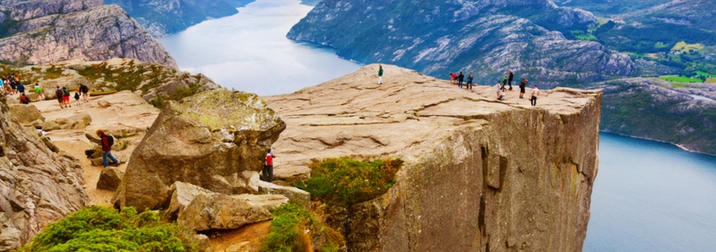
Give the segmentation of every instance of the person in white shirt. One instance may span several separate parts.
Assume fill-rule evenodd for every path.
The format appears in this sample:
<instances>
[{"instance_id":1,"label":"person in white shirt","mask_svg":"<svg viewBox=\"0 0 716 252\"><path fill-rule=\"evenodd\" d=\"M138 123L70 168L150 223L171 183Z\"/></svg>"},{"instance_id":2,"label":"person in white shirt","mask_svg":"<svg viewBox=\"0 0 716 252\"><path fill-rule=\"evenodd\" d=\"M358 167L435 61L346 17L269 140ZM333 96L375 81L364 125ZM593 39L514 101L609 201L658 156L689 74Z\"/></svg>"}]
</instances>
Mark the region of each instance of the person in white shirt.
<instances>
[{"instance_id":1,"label":"person in white shirt","mask_svg":"<svg viewBox=\"0 0 716 252\"><path fill-rule=\"evenodd\" d=\"M540 91L539 90L537 87L537 85L535 84L531 94L531 105L534 106L536 105L537 97L538 96Z\"/></svg>"}]
</instances>

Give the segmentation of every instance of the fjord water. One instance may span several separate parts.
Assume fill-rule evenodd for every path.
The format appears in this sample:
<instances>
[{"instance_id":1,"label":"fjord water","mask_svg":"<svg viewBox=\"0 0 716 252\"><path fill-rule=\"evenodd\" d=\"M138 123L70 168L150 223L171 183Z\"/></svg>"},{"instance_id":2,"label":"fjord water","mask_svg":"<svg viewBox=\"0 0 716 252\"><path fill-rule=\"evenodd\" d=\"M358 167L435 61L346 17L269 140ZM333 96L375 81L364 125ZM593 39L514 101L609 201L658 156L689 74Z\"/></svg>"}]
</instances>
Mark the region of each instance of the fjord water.
<instances>
[{"instance_id":1,"label":"fjord water","mask_svg":"<svg viewBox=\"0 0 716 252\"><path fill-rule=\"evenodd\" d=\"M591 214L584 251L594 252L609 251L716 251L716 157L684 151L673 145L669 144L602 133L600 134L599 169L592 193Z\"/></svg>"},{"instance_id":2,"label":"fjord water","mask_svg":"<svg viewBox=\"0 0 716 252\"><path fill-rule=\"evenodd\" d=\"M602 133L600 137L599 170L592 195L591 214L584 251L716 251L716 157L689 153L672 145ZM240 13L234 16L204 22L183 32L160 40L182 68L194 73L200 72L209 76L222 86L265 95L288 93L332 79L357 70L359 65L339 58L330 50L298 44L286 39L285 35L293 24L299 21L312 8L298 4L299 0L261 0L239 9Z\"/></svg>"},{"instance_id":3,"label":"fjord water","mask_svg":"<svg viewBox=\"0 0 716 252\"><path fill-rule=\"evenodd\" d=\"M304 87L318 84L355 71L361 66L353 62L341 59L332 50L293 42L285 37L291 27L307 14L313 7L300 4L300 0L259 0L239 9L239 14L228 17L206 21L191 27L182 32L160 39L164 47L175 59L182 70L206 75L223 87L264 95L271 95L294 92Z\"/></svg>"}]
</instances>

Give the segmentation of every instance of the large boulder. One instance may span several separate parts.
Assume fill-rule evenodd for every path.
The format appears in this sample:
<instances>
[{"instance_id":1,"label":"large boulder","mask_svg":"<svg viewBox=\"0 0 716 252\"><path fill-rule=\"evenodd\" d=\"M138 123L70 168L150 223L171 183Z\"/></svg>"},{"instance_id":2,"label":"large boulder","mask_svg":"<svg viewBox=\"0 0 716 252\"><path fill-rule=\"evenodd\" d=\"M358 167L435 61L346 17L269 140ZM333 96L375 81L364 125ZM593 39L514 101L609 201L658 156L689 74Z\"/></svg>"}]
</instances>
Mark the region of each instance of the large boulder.
<instances>
[{"instance_id":1,"label":"large boulder","mask_svg":"<svg viewBox=\"0 0 716 252\"><path fill-rule=\"evenodd\" d=\"M234 229L244 225L266 220L271 218L269 211L289 202L287 197L280 195L252 195L248 194L236 195L226 195L213 192L195 185L182 182L175 182L170 188L170 192L171 196L163 206L166 210L164 213L165 218L171 221L176 221L181 224L197 231L202 231L216 229Z\"/></svg>"},{"instance_id":2,"label":"large boulder","mask_svg":"<svg viewBox=\"0 0 716 252\"><path fill-rule=\"evenodd\" d=\"M101 173L98 181L96 185L96 189L111 190L115 190L119 185L124 174L122 171L114 167L110 167L103 169Z\"/></svg>"},{"instance_id":3,"label":"large boulder","mask_svg":"<svg viewBox=\"0 0 716 252\"><path fill-rule=\"evenodd\" d=\"M197 185L215 192L230 194L252 193L256 191L249 185L251 176L262 169L266 152L286 127L285 123L267 106L264 101L254 94L217 89L203 92L186 98L178 102L170 101L159 115L145 137L132 154L125 176L112 201L119 207L133 206L139 209L157 209L169 196L169 186L178 180Z\"/></svg>"},{"instance_id":4,"label":"large boulder","mask_svg":"<svg viewBox=\"0 0 716 252\"><path fill-rule=\"evenodd\" d=\"M16 104L12 104L14 105L9 105L11 117L23 125L32 125L44 121L43 117L38 109L34 105Z\"/></svg>"}]
</instances>

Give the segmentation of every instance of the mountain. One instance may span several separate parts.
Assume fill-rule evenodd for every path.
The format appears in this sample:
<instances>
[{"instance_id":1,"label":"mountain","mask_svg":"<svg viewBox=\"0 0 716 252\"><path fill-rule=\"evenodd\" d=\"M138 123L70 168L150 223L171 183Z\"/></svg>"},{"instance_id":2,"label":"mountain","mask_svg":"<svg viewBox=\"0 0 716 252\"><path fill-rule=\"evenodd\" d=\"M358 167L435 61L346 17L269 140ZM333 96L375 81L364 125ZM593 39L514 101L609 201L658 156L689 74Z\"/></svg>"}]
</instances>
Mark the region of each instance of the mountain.
<instances>
[{"instance_id":1,"label":"mountain","mask_svg":"<svg viewBox=\"0 0 716 252\"><path fill-rule=\"evenodd\" d=\"M172 0L168 1L154 0L105 0L105 4L117 4L123 8L155 37L161 37L181 31L191 26L206 20L228 16L238 13L236 9L254 1L255 0L226 0L222 1L210 0Z\"/></svg>"},{"instance_id":2,"label":"mountain","mask_svg":"<svg viewBox=\"0 0 716 252\"><path fill-rule=\"evenodd\" d=\"M0 2L0 39L0 60L25 64L42 64L75 59L80 59L89 61L104 60L112 58L132 58L147 62L155 63L170 67L177 68L176 62L164 49L162 45L152 37L135 21L128 16L126 12L117 6L111 5L102 5L101 0L32 0L28 1L4 1Z\"/></svg>"},{"instance_id":3,"label":"mountain","mask_svg":"<svg viewBox=\"0 0 716 252\"><path fill-rule=\"evenodd\" d=\"M295 40L319 44L335 48L339 56L365 63L374 62L385 62L415 69L424 73L445 78L451 72L474 72L478 82L492 84L510 69L518 73L518 77L526 77L537 81L545 87L552 87L566 83L579 83L604 80L611 76L629 76L637 73L636 64L626 55L609 50L599 43L588 41L569 40L562 34L569 30L587 28L596 24L596 18L590 13L577 9L561 8L548 1L495 0L471 1L421 1L417 3L405 0L395 1L363 1L325 0L317 5L310 13L290 30L287 37Z\"/></svg>"}]
</instances>

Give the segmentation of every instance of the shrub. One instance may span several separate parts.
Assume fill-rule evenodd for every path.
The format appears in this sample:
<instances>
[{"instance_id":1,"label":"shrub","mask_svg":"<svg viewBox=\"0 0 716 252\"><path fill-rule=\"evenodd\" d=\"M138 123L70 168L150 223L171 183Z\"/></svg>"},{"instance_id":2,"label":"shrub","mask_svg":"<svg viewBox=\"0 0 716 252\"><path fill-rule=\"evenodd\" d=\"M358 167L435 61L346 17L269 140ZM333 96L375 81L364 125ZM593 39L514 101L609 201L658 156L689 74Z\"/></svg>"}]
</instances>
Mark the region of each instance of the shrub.
<instances>
[{"instance_id":1,"label":"shrub","mask_svg":"<svg viewBox=\"0 0 716 252\"><path fill-rule=\"evenodd\" d=\"M193 232L173 224L162 223L157 213L150 211L146 211L140 214L132 207L124 208L120 213L111 207L93 206L78 211L45 228L42 233L38 234L31 243L23 247L22 251L167 251L199 251L192 237Z\"/></svg>"},{"instance_id":2,"label":"shrub","mask_svg":"<svg viewBox=\"0 0 716 252\"><path fill-rule=\"evenodd\" d=\"M343 238L339 233L317 221L309 212L298 205L294 204L286 204L274 210L272 213L274 217L268 234L264 239L260 251L279 251L294 252L313 251L312 242L312 238L325 241L322 245L321 251L338 251L340 247L344 246L345 242Z\"/></svg>"},{"instance_id":3,"label":"shrub","mask_svg":"<svg viewBox=\"0 0 716 252\"><path fill-rule=\"evenodd\" d=\"M328 158L321 161L314 160L309 166L312 171L312 177L307 181L294 184L296 186L311 193L311 196L332 205L347 206L372 199L386 192L395 182L395 174L403 163L400 159L392 159L384 160L378 159L371 162L361 161L349 158Z\"/></svg>"}]
</instances>

